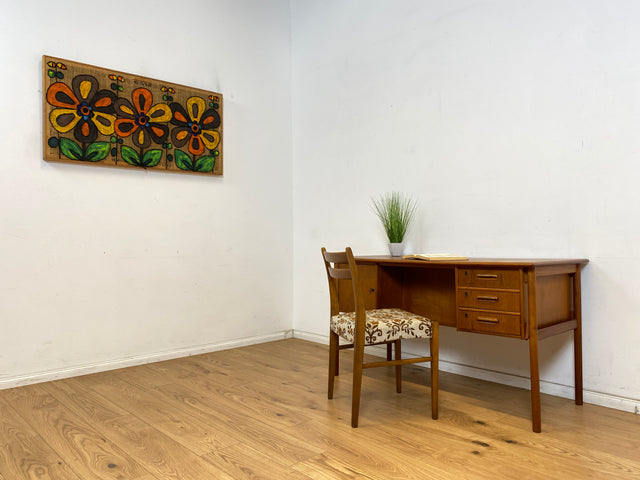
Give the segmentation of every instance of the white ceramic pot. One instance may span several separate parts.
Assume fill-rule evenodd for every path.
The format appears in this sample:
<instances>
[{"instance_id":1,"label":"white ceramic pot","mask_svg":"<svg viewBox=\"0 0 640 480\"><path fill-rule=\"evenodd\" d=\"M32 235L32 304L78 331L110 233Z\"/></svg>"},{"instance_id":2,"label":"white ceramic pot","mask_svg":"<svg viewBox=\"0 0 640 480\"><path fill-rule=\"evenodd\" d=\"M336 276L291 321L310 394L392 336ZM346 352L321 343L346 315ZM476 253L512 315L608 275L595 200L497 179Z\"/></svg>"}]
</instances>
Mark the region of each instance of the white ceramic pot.
<instances>
[{"instance_id":1,"label":"white ceramic pot","mask_svg":"<svg viewBox=\"0 0 640 480\"><path fill-rule=\"evenodd\" d=\"M403 255L404 251L404 243L389 243L389 247L390 255L394 257L400 257Z\"/></svg>"}]
</instances>

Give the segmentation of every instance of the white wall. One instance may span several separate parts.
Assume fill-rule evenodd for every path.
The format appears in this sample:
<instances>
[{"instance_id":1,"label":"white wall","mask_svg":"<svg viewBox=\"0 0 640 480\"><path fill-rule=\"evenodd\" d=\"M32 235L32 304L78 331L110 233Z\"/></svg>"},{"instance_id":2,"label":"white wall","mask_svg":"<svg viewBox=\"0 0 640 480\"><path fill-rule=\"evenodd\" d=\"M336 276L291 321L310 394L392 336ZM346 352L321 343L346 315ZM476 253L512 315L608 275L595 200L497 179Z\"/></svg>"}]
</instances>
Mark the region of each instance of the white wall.
<instances>
[{"instance_id":1,"label":"white wall","mask_svg":"<svg viewBox=\"0 0 640 480\"><path fill-rule=\"evenodd\" d=\"M280 0L186 0L181 3L115 0L98 6L77 0L15 2L0 0L0 42L2 112L0 123L0 388L6 386L276 336L293 326L300 335L321 339L327 334L328 299L318 248L352 246L359 254L385 253L387 241L370 208L370 197L393 189L413 193L421 203L419 218L409 236L410 250L459 252L472 256L589 257L583 278L586 400L629 409L640 402L639 320L640 225L637 219L640 106L640 5L633 1L484 1ZM221 92L225 95L225 176L215 178L48 163L42 160L40 59L42 53ZM503 372L492 377L509 383L529 374L525 342L443 330L444 368L482 376L487 371ZM543 390L566 394L572 382L571 340L568 335L545 340L541 347Z\"/></svg>"},{"instance_id":2,"label":"white wall","mask_svg":"<svg viewBox=\"0 0 640 480\"><path fill-rule=\"evenodd\" d=\"M133 1L87 2L76 0L19 2L0 0L1 115L0 127L0 387L206 349L248 338L255 341L292 329L292 260L290 14L288 1L233 0ZM45 54L224 93L224 178L46 163L41 158L41 56Z\"/></svg>"},{"instance_id":3,"label":"white wall","mask_svg":"<svg viewBox=\"0 0 640 480\"><path fill-rule=\"evenodd\" d=\"M454 252L471 256L590 258L583 275L585 400L631 410L640 406L640 295L640 224L638 220L640 160L640 3L631 0L469 1L298 0L292 3L293 53L294 249L294 325L297 333L327 336L328 293L319 252L321 245L335 250L350 244L358 254L386 253L386 239L370 207L370 197L395 189L415 195L421 204L417 223L409 235L409 250ZM526 342L443 330L442 353L445 368L483 376L472 366L509 375L489 374L490 378L527 385L528 369L528 351ZM543 341L541 348L542 390L571 396L573 364L571 335L567 334Z\"/></svg>"}]
</instances>

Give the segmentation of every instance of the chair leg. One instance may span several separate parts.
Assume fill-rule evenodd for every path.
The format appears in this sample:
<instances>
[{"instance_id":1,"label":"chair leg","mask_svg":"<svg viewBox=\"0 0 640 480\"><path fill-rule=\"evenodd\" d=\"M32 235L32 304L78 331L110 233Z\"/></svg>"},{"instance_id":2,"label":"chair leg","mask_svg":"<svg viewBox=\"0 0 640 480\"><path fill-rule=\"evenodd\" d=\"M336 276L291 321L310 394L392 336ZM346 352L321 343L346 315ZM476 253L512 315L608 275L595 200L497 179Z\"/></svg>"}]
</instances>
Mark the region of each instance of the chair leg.
<instances>
[{"instance_id":1,"label":"chair leg","mask_svg":"<svg viewBox=\"0 0 640 480\"><path fill-rule=\"evenodd\" d=\"M331 399L333 398L334 388L334 378L336 374L338 365L337 364L339 356L339 350L338 346L339 340L339 336L334 332L330 330L330 339L329 360L328 383L328 398Z\"/></svg>"},{"instance_id":2,"label":"chair leg","mask_svg":"<svg viewBox=\"0 0 640 480\"><path fill-rule=\"evenodd\" d=\"M353 363L352 395L352 403L351 426L356 429L358 425L359 410L361 392L364 351L364 345L356 343L354 346Z\"/></svg>"},{"instance_id":3,"label":"chair leg","mask_svg":"<svg viewBox=\"0 0 640 480\"><path fill-rule=\"evenodd\" d=\"M387 343L386 346L387 353L385 354L387 355L386 357L387 361L391 361L392 359L392 347L391 343Z\"/></svg>"},{"instance_id":4,"label":"chair leg","mask_svg":"<svg viewBox=\"0 0 640 480\"><path fill-rule=\"evenodd\" d=\"M397 393L402 393L402 366L397 364L395 368L396 370L396 389ZM401 360L401 340L399 339L394 342L395 360Z\"/></svg>"},{"instance_id":5,"label":"chair leg","mask_svg":"<svg viewBox=\"0 0 640 480\"><path fill-rule=\"evenodd\" d=\"M430 340L431 370L431 392L432 414L433 419L438 419L438 383L439 361L439 324L436 322L432 322L432 336Z\"/></svg>"}]
</instances>

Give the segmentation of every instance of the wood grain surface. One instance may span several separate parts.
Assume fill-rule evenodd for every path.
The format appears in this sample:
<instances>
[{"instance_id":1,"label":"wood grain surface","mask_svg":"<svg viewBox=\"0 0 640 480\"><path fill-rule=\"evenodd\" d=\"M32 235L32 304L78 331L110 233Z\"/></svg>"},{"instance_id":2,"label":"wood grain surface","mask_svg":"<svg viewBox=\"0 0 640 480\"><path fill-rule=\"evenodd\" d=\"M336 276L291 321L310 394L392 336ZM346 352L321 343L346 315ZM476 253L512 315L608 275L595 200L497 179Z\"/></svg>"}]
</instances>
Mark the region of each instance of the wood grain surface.
<instances>
[{"instance_id":1,"label":"wood grain surface","mask_svg":"<svg viewBox=\"0 0 640 480\"><path fill-rule=\"evenodd\" d=\"M530 428L529 391L441 372L439 420L432 420L427 396L429 369L414 365L403 368L403 394L395 393L393 368L366 370L363 382L363 399L358 430L350 428L350 352L344 351L333 400L327 400L326 383L328 347L294 338L263 344L0 391L0 480L45 479L85 480L100 479L136 480L173 479L199 480L218 479L490 479L500 478L545 479L553 478L640 479L640 416L587 404L578 407L572 400L542 394L545 428L542 433L533 433Z\"/></svg>"}]
</instances>

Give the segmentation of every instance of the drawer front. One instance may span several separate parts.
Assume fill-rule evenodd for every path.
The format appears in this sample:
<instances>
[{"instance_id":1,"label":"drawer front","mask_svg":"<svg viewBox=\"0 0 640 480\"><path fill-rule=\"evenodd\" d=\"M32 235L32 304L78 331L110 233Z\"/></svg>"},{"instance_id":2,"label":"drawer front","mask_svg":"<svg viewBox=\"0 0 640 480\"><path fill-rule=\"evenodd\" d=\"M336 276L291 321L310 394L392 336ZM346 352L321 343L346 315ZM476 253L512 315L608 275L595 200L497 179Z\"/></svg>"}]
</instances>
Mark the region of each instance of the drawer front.
<instances>
[{"instance_id":1,"label":"drawer front","mask_svg":"<svg viewBox=\"0 0 640 480\"><path fill-rule=\"evenodd\" d=\"M496 310L517 313L521 312L520 303L520 292L514 292L502 290L477 290L473 289L459 288L457 291L457 303L459 307L464 307L478 309Z\"/></svg>"},{"instance_id":2,"label":"drawer front","mask_svg":"<svg viewBox=\"0 0 640 480\"><path fill-rule=\"evenodd\" d=\"M509 336L521 337L521 318L519 314L507 314L495 312L485 311L468 310L460 309L458 312L458 330L463 330L484 333L490 333Z\"/></svg>"},{"instance_id":3,"label":"drawer front","mask_svg":"<svg viewBox=\"0 0 640 480\"><path fill-rule=\"evenodd\" d=\"M521 282L521 271L510 269L490 269L458 268L458 286L463 287L470 287L496 289L514 289L519 290Z\"/></svg>"}]
</instances>

